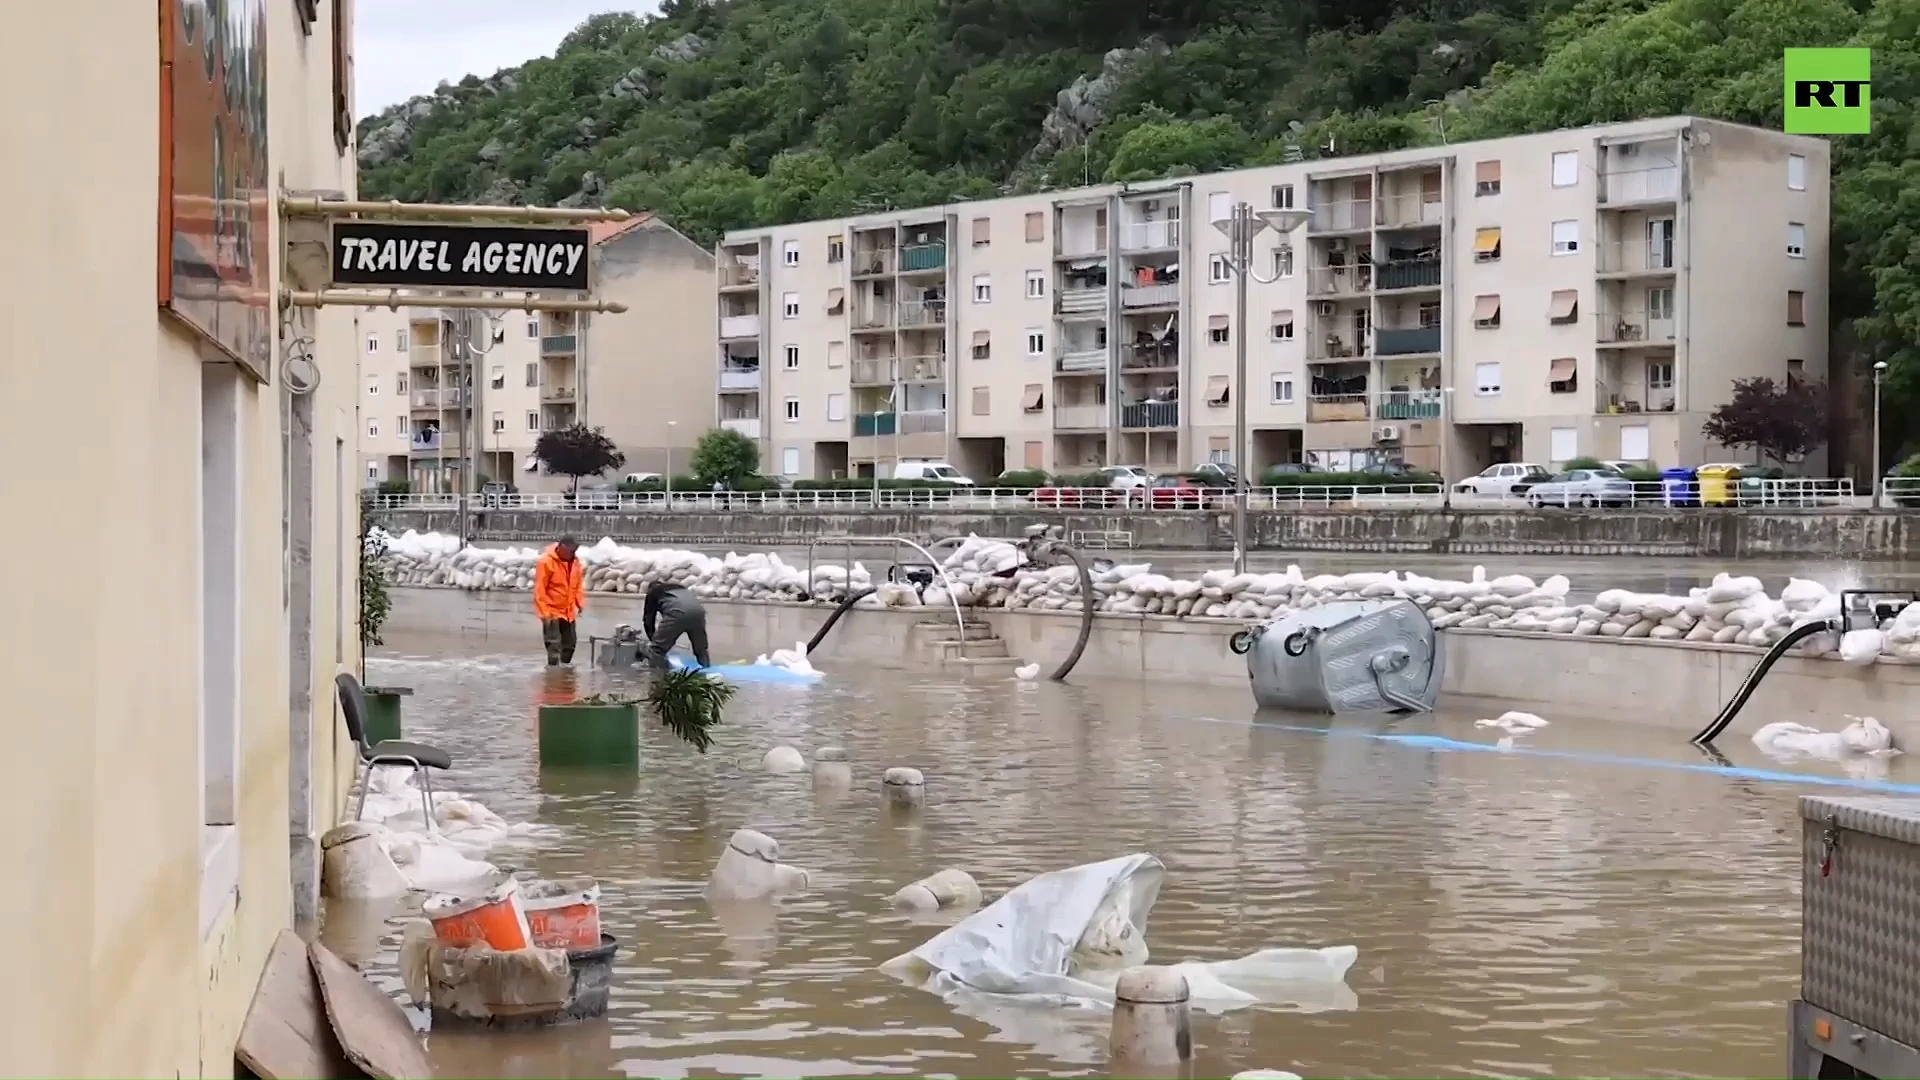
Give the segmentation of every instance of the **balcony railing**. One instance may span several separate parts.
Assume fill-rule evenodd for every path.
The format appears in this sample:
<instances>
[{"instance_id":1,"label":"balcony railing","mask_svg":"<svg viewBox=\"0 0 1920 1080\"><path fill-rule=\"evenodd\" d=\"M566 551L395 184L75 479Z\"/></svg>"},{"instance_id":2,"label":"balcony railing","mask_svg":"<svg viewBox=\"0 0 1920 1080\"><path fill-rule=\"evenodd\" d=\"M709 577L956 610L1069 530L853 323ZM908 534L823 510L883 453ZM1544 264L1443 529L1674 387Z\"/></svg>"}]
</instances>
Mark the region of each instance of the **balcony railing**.
<instances>
[{"instance_id":1,"label":"balcony railing","mask_svg":"<svg viewBox=\"0 0 1920 1080\"><path fill-rule=\"evenodd\" d=\"M412 408L420 409L459 408L467 402L468 394L463 388L445 388L443 389L423 389L413 391L410 398Z\"/></svg>"},{"instance_id":2,"label":"balcony railing","mask_svg":"<svg viewBox=\"0 0 1920 1080\"><path fill-rule=\"evenodd\" d=\"M1108 364L1108 350L1103 346L1086 346L1068 343L1059 346L1056 351L1055 371L1063 373L1105 372Z\"/></svg>"},{"instance_id":3,"label":"balcony railing","mask_svg":"<svg viewBox=\"0 0 1920 1080\"><path fill-rule=\"evenodd\" d=\"M1103 429L1108 426L1109 406L1102 404L1072 404L1068 405L1056 405L1054 411L1054 427L1061 429L1076 430Z\"/></svg>"},{"instance_id":4,"label":"balcony railing","mask_svg":"<svg viewBox=\"0 0 1920 1080\"><path fill-rule=\"evenodd\" d=\"M1358 346L1346 335L1330 335L1309 341L1306 357L1311 361L1320 362L1332 362L1362 360L1372 355L1371 347L1363 343Z\"/></svg>"},{"instance_id":5,"label":"balcony railing","mask_svg":"<svg viewBox=\"0 0 1920 1080\"><path fill-rule=\"evenodd\" d=\"M1350 295L1366 293L1371 289L1373 273L1371 265L1362 264L1334 267L1310 267L1308 278L1309 295L1318 296Z\"/></svg>"},{"instance_id":6,"label":"balcony railing","mask_svg":"<svg viewBox=\"0 0 1920 1080\"><path fill-rule=\"evenodd\" d=\"M1312 217L1309 227L1309 232L1337 232L1371 229L1373 222L1373 203L1371 199L1333 200L1320 203L1312 208Z\"/></svg>"},{"instance_id":7,"label":"balcony railing","mask_svg":"<svg viewBox=\"0 0 1920 1080\"><path fill-rule=\"evenodd\" d=\"M889 385L896 380L897 361L893 358L860 358L853 361L850 373L850 386L868 386Z\"/></svg>"},{"instance_id":8,"label":"balcony railing","mask_svg":"<svg viewBox=\"0 0 1920 1080\"><path fill-rule=\"evenodd\" d=\"M904 327L928 327L945 325L946 301L942 300L903 301L899 309L899 326Z\"/></svg>"},{"instance_id":9,"label":"balcony railing","mask_svg":"<svg viewBox=\"0 0 1920 1080\"><path fill-rule=\"evenodd\" d=\"M577 335L569 333L556 335L542 336L540 343L541 354L548 356L573 355L576 351L577 345Z\"/></svg>"},{"instance_id":10,"label":"balcony railing","mask_svg":"<svg viewBox=\"0 0 1920 1080\"><path fill-rule=\"evenodd\" d=\"M1369 404L1368 395L1364 393L1351 394L1326 394L1309 396L1307 404L1307 421L1312 422L1369 420Z\"/></svg>"},{"instance_id":11,"label":"balcony railing","mask_svg":"<svg viewBox=\"0 0 1920 1080\"><path fill-rule=\"evenodd\" d=\"M412 435L409 441L410 451L417 453L448 452L459 452L461 441L457 432L419 432Z\"/></svg>"},{"instance_id":12,"label":"balcony railing","mask_svg":"<svg viewBox=\"0 0 1920 1080\"><path fill-rule=\"evenodd\" d=\"M945 380L946 356L942 353L927 354L902 357L898 359L896 378L903 382L940 382Z\"/></svg>"},{"instance_id":13,"label":"balcony railing","mask_svg":"<svg viewBox=\"0 0 1920 1080\"><path fill-rule=\"evenodd\" d=\"M1415 192L1385 196L1382 201L1382 222L1383 226L1403 228L1417 226L1442 224L1444 217L1444 203L1423 193Z\"/></svg>"},{"instance_id":14,"label":"balcony railing","mask_svg":"<svg viewBox=\"0 0 1920 1080\"><path fill-rule=\"evenodd\" d=\"M725 288L737 288L759 285L760 273L758 266L750 266L737 264L731 266L723 267L720 272L720 287Z\"/></svg>"},{"instance_id":15,"label":"balcony railing","mask_svg":"<svg viewBox=\"0 0 1920 1080\"><path fill-rule=\"evenodd\" d=\"M1179 365L1178 342L1161 343L1124 345L1121 349L1121 368L1123 372L1175 370Z\"/></svg>"},{"instance_id":16,"label":"balcony railing","mask_svg":"<svg viewBox=\"0 0 1920 1080\"><path fill-rule=\"evenodd\" d=\"M760 335L761 320L758 313L722 317L720 321L719 336L723 339L756 338Z\"/></svg>"},{"instance_id":17,"label":"balcony railing","mask_svg":"<svg viewBox=\"0 0 1920 1080\"><path fill-rule=\"evenodd\" d=\"M940 433L946 431L945 414L940 411L925 410L919 411L896 412L892 411L856 414L854 418L854 437L867 437Z\"/></svg>"},{"instance_id":18,"label":"balcony railing","mask_svg":"<svg viewBox=\"0 0 1920 1080\"><path fill-rule=\"evenodd\" d=\"M1413 420L1438 419L1441 411L1441 391L1437 389L1424 390L1388 391L1375 396L1374 404L1374 417L1385 420Z\"/></svg>"},{"instance_id":19,"label":"balcony railing","mask_svg":"<svg viewBox=\"0 0 1920 1080\"><path fill-rule=\"evenodd\" d=\"M1637 274L1668 275L1675 271L1675 244L1672 240L1651 241L1646 238L1609 242L1600 245L1597 255L1597 272L1603 274Z\"/></svg>"},{"instance_id":20,"label":"balcony railing","mask_svg":"<svg viewBox=\"0 0 1920 1080\"><path fill-rule=\"evenodd\" d=\"M1621 313L1601 311L1596 318L1596 342L1604 344L1624 344L1670 345L1675 341L1676 331L1674 320L1668 317L1654 318L1644 311L1632 311Z\"/></svg>"},{"instance_id":21,"label":"balcony railing","mask_svg":"<svg viewBox=\"0 0 1920 1080\"><path fill-rule=\"evenodd\" d=\"M540 398L543 403L564 404L573 402L576 397L576 388L569 386L552 386L543 384L540 390Z\"/></svg>"},{"instance_id":22,"label":"balcony railing","mask_svg":"<svg viewBox=\"0 0 1920 1080\"><path fill-rule=\"evenodd\" d=\"M762 432L761 421L760 417L736 417L734 418L723 418L720 422L721 427L753 439L760 439Z\"/></svg>"},{"instance_id":23,"label":"balcony railing","mask_svg":"<svg viewBox=\"0 0 1920 1080\"><path fill-rule=\"evenodd\" d=\"M944 411L929 410L903 412L899 414L898 426L900 435L908 435L941 433L946 430L946 416Z\"/></svg>"},{"instance_id":24,"label":"balcony railing","mask_svg":"<svg viewBox=\"0 0 1920 1080\"><path fill-rule=\"evenodd\" d=\"M1176 282L1151 285L1127 285L1122 288L1121 302L1124 308L1135 309L1177 305L1180 301L1179 286Z\"/></svg>"},{"instance_id":25,"label":"balcony railing","mask_svg":"<svg viewBox=\"0 0 1920 1080\"><path fill-rule=\"evenodd\" d=\"M1103 288L1077 288L1061 290L1057 298L1057 310L1062 314L1097 313L1104 312L1107 305L1107 290Z\"/></svg>"},{"instance_id":26,"label":"balcony railing","mask_svg":"<svg viewBox=\"0 0 1920 1080\"><path fill-rule=\"evenodd\" d=\"M1442 270L1441 259L1429 258L1394 260L1376 264L1374 268L1375 286L1377 290L1390 290L1428 288L1438 288L1441 284Z\"/></svg>"},{"instance_id":27,"label":"balcony railing","mask_svg":"<svg viewBox=\"0 0 1920 1080\"><path fill-rule=\"evenodd\" d=\"M1375 333L1375 352L1383 356L1435 353L1440 352L1442 334L1440 326L1432 326L1402 329L1378 329Z\"/></svg>"},{"instance_id":28,"label":"balcony railing","mask_svg":"<svg viewBox=\"0 0 1920 1080\"><path fill-rule=\"evenodd\" d=\"M719 379L719 388L724 391L735 390L758 390L761 386L761 369L757 366L737 366L730 365L721 367Z\"/></svg>"},{"instance_id":29,"label":"balcony railing","mask_svg":"<svg viewBox=\"0 0 1920 1080\"><path fill-rule=\"evenodd\" d=\"M901 251L901 273L908 273L944 270L947 262L947 245L943 242L905 246Z\"/></svg>"},{"instance_id":30,"label":"balcony railing","mask_svg":"<svg viewBox=\"0 0 1920 1080\"><path fill-rule=\"evenodd\" d=\"M896 253L892 248L885 249L872 249L855 252L852 262L851 275L856 278L882 276L892 274Z\"/></svg>"},{"instance_id":31,"label":"balcony railing","mask_svg":"<svg viewBox=\"0 0 1920 1080\"><path fill-rule=\"evenodd\" d=\"M1126 224L1121 228L1121 244L1124 251L1156 251L1179 248L1181 241L1181 222L1177 220L1138 221Z\"/></svg>"},{"instance_id":32,"label":"balcony railing","mask_svg":"<svg viewBox=\"0 0 1920 1080\"><path fill-rule=\"evenodd\" d=\"M1680 172L1677 165L1666 164L1647 168L1616 170L1601 174L1601 201L1608 204L1671 201L1678 197L1680 185Z\"/></svg>"},{"instance_id":33,"label":"balcony railing","mask_svg":"<svg viewBox=\"0 0 1920 1080\"><path fill-rule=\"evenodd\" d=\"M1179 422L1179 402L1143 402L1121 406L1121 427L1133 429L1153 429L1177 427Z\"/></svg>"}]
</instances>

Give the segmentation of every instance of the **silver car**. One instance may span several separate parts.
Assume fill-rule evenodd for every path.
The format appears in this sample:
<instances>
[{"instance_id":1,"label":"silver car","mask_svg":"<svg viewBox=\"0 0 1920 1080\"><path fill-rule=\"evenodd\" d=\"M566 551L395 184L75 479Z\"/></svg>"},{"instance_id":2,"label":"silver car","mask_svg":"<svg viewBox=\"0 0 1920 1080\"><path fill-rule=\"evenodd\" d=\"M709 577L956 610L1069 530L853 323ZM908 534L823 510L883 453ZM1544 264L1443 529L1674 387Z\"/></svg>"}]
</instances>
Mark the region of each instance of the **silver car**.
<instances>
[{"instance_id":1,"label":"silver car","mask_svg":"<svg viewBox=\"0 0 1920 1080\"><path fill-rule=\"evenodd\" d=\"M1635 488L1632 482L1610 471L1580 469L1558 473L1549 480L1533 485L1526 492L1529 503L1535 509L1551 506L1569 507L1630 506L1634 502Z\"/></svg>"}]
</instances>

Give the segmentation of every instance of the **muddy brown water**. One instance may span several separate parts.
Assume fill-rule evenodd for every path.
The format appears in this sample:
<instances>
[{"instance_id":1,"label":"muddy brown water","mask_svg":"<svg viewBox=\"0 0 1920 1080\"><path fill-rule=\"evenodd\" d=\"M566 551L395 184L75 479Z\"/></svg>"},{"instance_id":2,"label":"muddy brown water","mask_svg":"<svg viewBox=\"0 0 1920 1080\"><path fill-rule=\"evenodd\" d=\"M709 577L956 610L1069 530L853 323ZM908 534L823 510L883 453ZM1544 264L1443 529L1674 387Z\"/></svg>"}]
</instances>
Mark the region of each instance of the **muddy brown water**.
<instances>
[{"instance_id":1,"label":"muddy brown water","mask_svg":"<svg viewBox=\"0 0 1920 1080\"><path fill-rule=\"evenodd\" d=\"M649 723L638 772L542 772L535 761L536 705L621 685L603 672L548 672L532 657L470 654L455 640L401 642L367 666L370 683L407 685L406 735L449 748L458 765L441 783L542 829L535 842L495 852L499 865L601 881L606 928L621 940L611 1014L603 1021L527 1034L431 1033L429 1050L440 1076L582 1077L1071 1076L1104 1074L1106 1014L1009 1006L963 1011L875 970L940 929L893 913L886 899L900 885L949 865L973 873L990 899L1036 873L1142 850L1159 856L1169 874L1146 931L1155 960L1223 959L1274 945L1359 947L1345 988L1195 1020L1196 1076L1267 1067L1320 1076L1777 1076L1784 1067L1783 1009L1798 987L1798 794L1823 788L1710 773L1679 731L1630 722L1562 720L1524 743L1549 754L1453 752L1377 736L1427 734L1488 744L1474 709L1386 721L1256 715L1244 693L1109 681L1083 685L972 682L928 672L849 669L811 688L742 685L715 751L702 758ZM783 859L813 872L811 892L783 903L771 920L708 905L703 883L730 832L753 826L780 840ZM395 995L398 925L391 910L330 904L324 934ZM769 777L755 768L765 749L779 743L846 746L859 779L844 797L815 796L807 777ZM877 778L888 765L913 765L928 774L928 805L907 818L882 807ZM1723 748L1735 764L1778 769L1733 734ZM1920 780L1899 758L1890 779Z\"/></svg>"}]
</instances>

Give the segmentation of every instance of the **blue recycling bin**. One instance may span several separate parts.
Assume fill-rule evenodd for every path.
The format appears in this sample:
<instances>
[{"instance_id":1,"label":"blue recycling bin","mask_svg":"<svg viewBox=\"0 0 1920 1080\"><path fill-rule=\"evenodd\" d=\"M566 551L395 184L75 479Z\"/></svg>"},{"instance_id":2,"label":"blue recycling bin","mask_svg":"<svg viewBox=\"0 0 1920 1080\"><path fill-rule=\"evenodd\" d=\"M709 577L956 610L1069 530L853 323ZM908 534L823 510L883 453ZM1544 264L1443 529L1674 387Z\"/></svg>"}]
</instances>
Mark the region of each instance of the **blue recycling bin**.
<instances>
[{"instance_id":1,"label":"blue recycling bin","mask_svg":"<svg viewBox=\"0 0 1920 1080\"><path fill-rule=\"evenodd\" d=\"M1697 473L1693 468L1675 467L1662 470L1661 474L1663 501L1667 506L1700 506L1700 493Z\"/></svg>"}]
</instances>

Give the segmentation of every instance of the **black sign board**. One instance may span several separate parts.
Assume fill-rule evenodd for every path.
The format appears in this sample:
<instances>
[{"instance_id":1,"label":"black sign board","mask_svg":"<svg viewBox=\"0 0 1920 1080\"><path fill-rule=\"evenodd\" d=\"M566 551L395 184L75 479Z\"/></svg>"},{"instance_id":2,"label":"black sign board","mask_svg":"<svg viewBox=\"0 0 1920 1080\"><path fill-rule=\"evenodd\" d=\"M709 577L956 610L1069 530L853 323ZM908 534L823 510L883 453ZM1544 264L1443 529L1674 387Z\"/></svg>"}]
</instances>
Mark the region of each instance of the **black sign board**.
<instances>
[{"instance_id":1,"label":"black sign board","mask_svg":"<svg viewBox=\"0 0 1920 1080\"><path fill-rule=\"evenodd\" d=\"M340 220L332 223L331 280L335 286L433 289L463 289L514 292L537 290L584 292L591 290L589 229L582 227L509 226Z\"/></svg>"}]
</instances>

